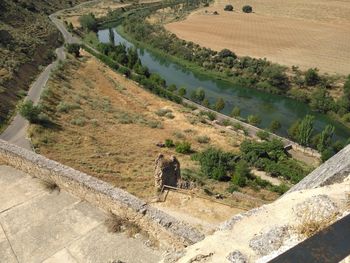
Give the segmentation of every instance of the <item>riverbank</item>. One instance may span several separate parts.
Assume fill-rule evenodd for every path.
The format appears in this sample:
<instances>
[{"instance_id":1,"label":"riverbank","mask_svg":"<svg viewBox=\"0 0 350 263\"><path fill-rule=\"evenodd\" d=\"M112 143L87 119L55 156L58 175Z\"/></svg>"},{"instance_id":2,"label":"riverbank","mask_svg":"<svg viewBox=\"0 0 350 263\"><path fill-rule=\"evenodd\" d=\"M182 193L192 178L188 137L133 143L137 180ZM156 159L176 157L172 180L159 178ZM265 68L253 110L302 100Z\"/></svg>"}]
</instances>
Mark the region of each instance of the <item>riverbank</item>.
<instances>
[{"instance_id":1,"label":"riverbank","mask_svg":"<svg viewBox=\"0 0 350 263\"><path fill-rule=\"evenodd\" d=\"M283 123L288 123L283 125L283 129L279 131L279 135L286 136L288 128L298 119L302 119L305 115L310 114L315 115L317 119L316 124L316 131L320 133L324 126L330 123L335 126L338 134L342 134L343 138L349 138L349 129L338 122L335 122L330 118L318 113L312 112L303 104L294 100L281 96L251 89L245 89L230 85L228 81L220 80L211 77L200 72L198 66L196 72L191 72L188 68L182 67L180 60L167 54L163 54L162 52L147 45L136 41L136 45L141 48L139 52L140 57L143 64L151 69L152 72L159 73L166 81L168 85L175 84L179 87L183 86L187 88L188 93L194 88L203 87L212 103L219 97L223 97L227 105L240 106L245 119L250 114L256 114L262 117L262 124L258 126L264 128L269 127L270 122L276 118ZM128 43L128 39L134 42L134 39L126 34L123 30L120 25L115 33L116 43L125 43L129 47L133 46L133 43ZM98 35L101 42L108 43L108 30L100 30ZM224 109L224 113L228 115L231 114L232 106L228 106L228 108ZM275 101L271 107L275 108L273 113L269 108L265 108L264 104L270 104ZM221 87L213 90L213 85ZM289 105L293 105L293 108L288 109ZM258 106L262 104L263 109ZM192 86L197 82L197 86ZM289 115L289 119L284 117ZM186 85L189 81L190 86ZM178 71L187 72L182 73ZM247 103L252 104L248 106Z\"/></svg>"},{"instance_id":2,"label":"riverbank","mask_svg":"<svg viewBox=\"0 0 350 263\"><path fill-rule=\"evenodd\" d=\"M234 86L241 85L237 81L226 75L226 73L210 70L207 69L189 61L182 58L167 54L167 53L159 49L155 48L151 45L147 43L139 41L125 31L122 25L116 26L116 30L122 37L131 42L136 44L140 48L149 50L153 53L181 66L197 75L221 81L227 82ZM255 86L255 88L246 88L249 89L254 89L268 94L272 94L275 96L280 96L283 98L288 98L299 101L299 102L304 104L310 106L310 103L305 103L305 96L302 97L298 96L294 96L290 93L282 94L277 94L268 92L265 90L260 89ZM344 122L342 118L332 111L324 114L335 120L346 128L350 133L350 123ZM316 111L312 111L314 115L320 113Z\"/></svg>"}]
</instances>

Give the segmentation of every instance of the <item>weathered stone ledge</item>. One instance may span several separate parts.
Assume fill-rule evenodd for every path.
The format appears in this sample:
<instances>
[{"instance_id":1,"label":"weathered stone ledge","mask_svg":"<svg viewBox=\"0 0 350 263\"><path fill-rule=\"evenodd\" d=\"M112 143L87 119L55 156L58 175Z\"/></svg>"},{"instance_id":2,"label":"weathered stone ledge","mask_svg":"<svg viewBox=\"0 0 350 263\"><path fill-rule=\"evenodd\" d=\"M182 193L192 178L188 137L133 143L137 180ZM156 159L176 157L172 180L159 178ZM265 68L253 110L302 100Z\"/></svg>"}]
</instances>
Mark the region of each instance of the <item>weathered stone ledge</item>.
<instances>
[{"instance_id":1,"label":"weathered stone ledge","mask_svg":"<svg viewBox=\"0 0 350 263\"><path fill-rule=\"evenodd\" d=\"M289 190L286 194L296 191L300 190L309 189L315 188L342 182L344 179L350 175L350 145L349 145L343 149L327 161L317 168L307 176L301 181Z\"/></svg>"},{"instance_id":2,"label":"weathered stone ledge","mask_svg":"<svg viewBox=\"0 0 350 263\"><path fill-rule=\"evenodd\" d=\"M107 212L111 212L121 217L132 221L138 225L159 241L164 248L176 247L180 248L195 243L203 239L204 235L194 228L151 206L142 200L121 189L111 186L111 185L96 178L47 158L4 141L0 139L0 163L6 164L40 179L53 181L62 189L80 198L85 200Z\"/></svg>"}]
</instances>

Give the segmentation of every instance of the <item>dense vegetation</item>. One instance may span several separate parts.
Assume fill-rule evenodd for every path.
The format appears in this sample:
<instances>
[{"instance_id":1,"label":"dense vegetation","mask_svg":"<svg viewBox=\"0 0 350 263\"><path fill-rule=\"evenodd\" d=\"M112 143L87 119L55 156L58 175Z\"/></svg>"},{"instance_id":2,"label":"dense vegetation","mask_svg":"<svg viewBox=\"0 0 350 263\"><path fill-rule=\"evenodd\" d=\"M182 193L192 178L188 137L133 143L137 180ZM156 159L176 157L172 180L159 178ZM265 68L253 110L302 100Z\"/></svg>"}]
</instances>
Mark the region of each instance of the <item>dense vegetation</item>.
<instances>
[{"instance_id":1,"label":"dense vegetation","mask_svg":"<svg viewBox=\"0 0 350 263\"><path fill-rule=\"evenodd\" d=\"M350 138L346 141L341 141L331 142L334 135L335 129L332 125L327 125L321 133L315 135L314 128L314 116L306 115L303 120L298 120L292 125L288 131L289 137L303 146L307 146L312 147L316 149L320 152L322 156L322 160L325 161L338 152L346 145L350 143Z\"/></svg>"},{"instance_id":2,"label":"dense vegetation","mask_svg":"<svg viewBox=\"0 0 350 263\"><path fill-rule=\"evenodd\" d=\"M320 74L317 69L310 69L305 72L301 71L297 67L289 68L273 63L264 59L257 59L249 57L237 57L234 52L226 49L219 52L198 45L192 42L188 42L177 38L177 36L166 31L162 25L148 23L146 19L150 14L150 12L144 11L131 16L124 20L123 27L125 32L134 39L161 51L171 56L177 57L185 63L193 65L211 74L215 74L243 87L260 89L267 92L289 96L309 104L314 111L331 114L344 123L350 124L350 92L346 92L347 83L343 86L345 91L341 98L336 99L331 96L329 91L339 85L334 77ZM346 82L350 83L350 76Z\"/></svg>"},{"instance_id":3,"label":"dense vegetation","mask_svg":"<svg viewBox=\"0 0 350 263\"><path fill-rule=\"evenodd\" d=\"M279 186L274 186L269 182L262 179L251 174L251 169L254 168L267 172L274 177L279 177L286 182L297 183L309 173L309 169L305 167L290 157L285 151L282 142L278 140L274 140L262 142L257 142L246 140L240 145L240 154L236 155L216 148L209 148L197 154L193 155L193 159L199 162L201 169L200 171L203 176L216 180L223 181L230 181L234 186L239 187L249 186L255 188L266 188L279 193L283 193L289 188L283 183Z\"/></svg>"}]
</instances>

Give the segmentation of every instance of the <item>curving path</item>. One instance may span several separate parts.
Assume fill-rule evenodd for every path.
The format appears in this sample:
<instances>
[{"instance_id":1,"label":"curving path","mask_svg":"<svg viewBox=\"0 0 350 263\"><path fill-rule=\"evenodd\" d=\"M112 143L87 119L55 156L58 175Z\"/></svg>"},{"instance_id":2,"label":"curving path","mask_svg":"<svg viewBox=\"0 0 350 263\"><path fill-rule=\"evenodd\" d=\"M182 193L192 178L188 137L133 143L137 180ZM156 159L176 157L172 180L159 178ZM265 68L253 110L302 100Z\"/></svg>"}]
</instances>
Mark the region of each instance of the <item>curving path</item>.
<instances>
[{"instance_id":1,"label":"curving path","mask_svg":"<svg viewBox=\"0 0 350 263\"><path fill-rule=\"evenodd\" d=\"M18 112L13 119L11 123L4 132L0 135L0 139L4 140L29 150L32 150L32 146L30 140L27 136L27 130L29 123L26 119L24 119ZM44 89L52 71L58 64L60 60L64 60L66 57L63 45L62 47L56 49L57 59L45 68L43 72L39 76L32 84L25 99L26 100L32 100L36 104L39 102L41 94ZM50 19L55 25L62 34L64 38L65 43L80 43L81 41L77 38L67 31L62 21L57 18L57 15L64 10L61 10L56 13L49 16ZM93 1L86 2L71 8L73 9L89 3L98 2L95 0Z\"/></svg>"}]
</instances>

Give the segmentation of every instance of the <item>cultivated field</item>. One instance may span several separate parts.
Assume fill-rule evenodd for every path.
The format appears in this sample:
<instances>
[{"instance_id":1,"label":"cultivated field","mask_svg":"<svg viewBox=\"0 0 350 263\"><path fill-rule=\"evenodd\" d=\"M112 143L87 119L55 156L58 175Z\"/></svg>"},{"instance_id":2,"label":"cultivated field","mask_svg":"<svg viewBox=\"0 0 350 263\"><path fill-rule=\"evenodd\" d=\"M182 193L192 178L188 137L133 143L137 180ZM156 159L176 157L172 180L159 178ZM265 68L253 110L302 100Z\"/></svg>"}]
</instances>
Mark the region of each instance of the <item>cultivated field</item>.
<instances>
[{"instance_id":1,"label":"cultivated field","mask_svg":"<svg viewBox=\"0 0 350 263\"><path fill-rule=\"evenodd\" d=\"M185 20L166 25L167 29L182 38L216 50L228 48L242 56L246 55L261 58L265 57L270 60L290 66L297 65L304 69L315 67L319 68L322 72L346 74L350 74L350 2L345 0L336 1L322 0L293 0L288 1L270 0L249 0L245 1L237 0L217 0L212 6L199 10L192 14ZM255 11L251 14L244 14L241 10L244 4L250 4ZM234 12L226 12L222 9L230 2L235 8ZM212 15L215 10L220 15Z\"/></svg>"}]
</instances>

